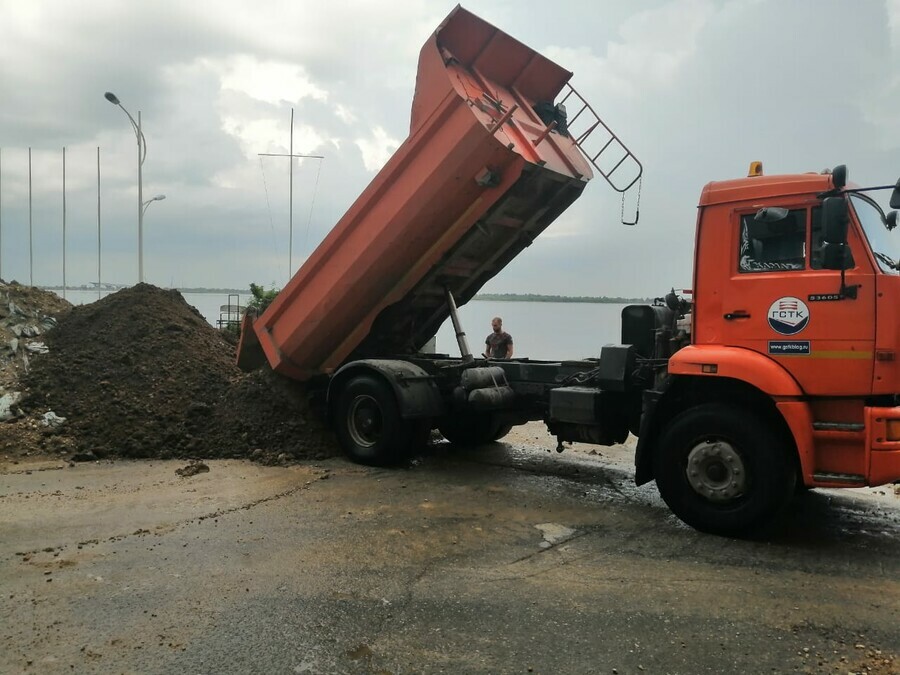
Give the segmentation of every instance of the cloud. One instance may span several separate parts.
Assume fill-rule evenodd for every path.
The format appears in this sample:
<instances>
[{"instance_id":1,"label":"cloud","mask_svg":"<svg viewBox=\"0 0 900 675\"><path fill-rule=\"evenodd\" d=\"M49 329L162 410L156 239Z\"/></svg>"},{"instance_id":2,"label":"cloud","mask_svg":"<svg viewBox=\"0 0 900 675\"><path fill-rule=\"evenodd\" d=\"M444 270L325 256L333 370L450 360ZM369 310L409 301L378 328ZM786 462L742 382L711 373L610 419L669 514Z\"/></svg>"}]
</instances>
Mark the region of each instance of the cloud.
<instances>
[{"instance_id":1,"label":"cloud","mask_svg":"<svg viewBox=\"0 0 900 675\"><path fill-rule=\"evenodd\" d=\"M335 107L335 114L344 122L349 125L355 123L358 118L354 112L347 106L343 104L337 104Z\"/></svg>"},{"instance_id":2,"label":"cloud","mask_svg":"<svg viewBox=\"0 0 900 675\"><path fill-rule=\"evenodd\" d=\"M236 55L220 61L207 61L209 67L219 74L222 89L244 93L255 99L277 105L282 102L297 103L305 98L324 101L328 98L327 92L312 82L302 65L274 61L260 60L251 55Z\"/></svg>"},{"instance_id":3,"label":"cloud","mask_svg":"<svg viewBox=\"0 0 900 675\"><path fill-rule=\"evenodd\" d=\"M377 126L370 130L369 137L356 138L354 142L361 152L364 166L369 171L374 172L380 170L402 142L390 136L384 128Z\"/></svg>"},{"instance_id":4,"label":"cloud","mask_svg":"<svg viewBox=\"0 0 900 675\"><path fill-rule=\"evenodd\" d=\"M887 149L900 148L900 98L900 70L896 67L882 71L885 79L880 79L877 85L861 107L863 116L866 121L880 130L879 136L884 140ZM900 0L885 0L885 7L888 21L890 48L889 61L894 64L900 63Z\"/></svg>"},{"instance_id":5,"label":"cloud","mask_svg":"<svg viewBox=\"0 0 900 675\"><path fill-rule=\"evenodd\" d=\"M900 0L885 0L885 6L888 17L888 25L890 29L893 48L895 52L900 52Z\"/></svg>"},{"instance_id":6,"label":"cloud","mask_svg":"<svg viewBox=\"0 0 900 675\"><path fill-rule=\"evenodd\" d=\"M577 72L579 82L586 82L600 90L609 97L645 98L650 90L670 88L676 84L681 70L697 50L698 37L716 12L715 4L709 0L679 0L651 9L637 12L622 23L617 39L607 42L604 54L596 53L592 47L555 47L547 50L547 56Z\"/></svg>"}]
</instances>

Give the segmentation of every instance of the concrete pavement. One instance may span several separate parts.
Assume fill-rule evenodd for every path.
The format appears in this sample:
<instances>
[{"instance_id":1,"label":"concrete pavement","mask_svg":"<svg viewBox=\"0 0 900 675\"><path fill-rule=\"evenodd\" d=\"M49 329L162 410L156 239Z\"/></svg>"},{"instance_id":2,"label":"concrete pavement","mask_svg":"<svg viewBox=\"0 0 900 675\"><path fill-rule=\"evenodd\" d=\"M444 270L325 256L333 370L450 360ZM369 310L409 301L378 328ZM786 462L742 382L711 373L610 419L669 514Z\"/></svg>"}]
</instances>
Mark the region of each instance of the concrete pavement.
<instances>
[{"instance_id":1,"label":"concrete pavement","mask_svg":"<svg viewBox=\"0 0 900 675\"><path fill-rule=\"evenodd\" d=\"M628 470L609 457L547 453L534 447L500 444L462 453L443 443L405 470L368 469L337 460L278 469L234 461L207 462L211 471L183 479L174 473L184 462L143 461L80 465L24 464L0 466L0 672L295 673L648 673L897 672L900 667L900 513L895 504L831 492L802 494L781 534L768 541L730 540L696 533L671 516L651 485L635 489Z\"/></svg>"}]
</instances>

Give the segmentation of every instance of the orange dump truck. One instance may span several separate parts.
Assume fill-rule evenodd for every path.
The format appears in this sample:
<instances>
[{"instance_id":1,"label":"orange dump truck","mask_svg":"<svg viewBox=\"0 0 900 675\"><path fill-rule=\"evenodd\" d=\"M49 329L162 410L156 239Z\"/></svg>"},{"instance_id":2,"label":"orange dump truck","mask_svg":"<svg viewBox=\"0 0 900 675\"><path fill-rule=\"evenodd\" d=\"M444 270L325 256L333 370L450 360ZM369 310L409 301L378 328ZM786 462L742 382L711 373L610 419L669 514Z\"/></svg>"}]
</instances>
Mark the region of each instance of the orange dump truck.
<instances>
[{"instance_id":1,"label":"orange dump truck","mask_svg":"<svg viewBox=\"0 0 900 675\"><path fill-rule=\"evenodd\" d=\"M594 130L606 131L590 107L567 84L572 74L458 6L421 49L409 136L256 323L250 339L257 340L274 370L302 381L335 370L350 358L415 351L429 340L448 317L447 290L462 304L526 247L579 196L592 176L591 164L578 146L586 147ZM640 176L640 165L611 132L605 134L607 145L590 159L600 168L604 159L617 164L606 174L621 191ZM564 105L553 104L562 91L569 106L578 103L577 119L567 120ZM567 129L574 122L582 131L577 137Z\"/></svg>"},{"instance_id":2,"label":"orange dump truck","mask_svg":"<svg viewBox=\"0 0 900 675\"><path fill-rule=\"evenodd\" d=\"M830 173L765 177L756 163L747 178L711 183L702 192L697 222L693 290L690 302L672 292L652 305L632 305L623 310L621 344L604 346L596 359L563 362L475 358L470 352L456 311L577 199L595 171L620 193L639 183L642 165L569 84L571 73L458 6L422 47L409 137L263 314L244 321L237 362L246 370L267 361L274 370L322 392L341 446L355 461L377 464L401 462L436 428L453 443L476 444L499 439L514 425L541 419L559 440L611 445L637 434L636 479L639 484L655 479L663 499L680 519L703 531L734 535L771 523L788 503L796 487L876 485L900 480L900 329L895 309L900 302L900 247L889 237L898 213L885 214L866 193L877 188L848 187L843 166ZM419 352L449 316L456 330L460 357ZM900 209L900 182L890 205Z\"/></svg>"}]
</instances>

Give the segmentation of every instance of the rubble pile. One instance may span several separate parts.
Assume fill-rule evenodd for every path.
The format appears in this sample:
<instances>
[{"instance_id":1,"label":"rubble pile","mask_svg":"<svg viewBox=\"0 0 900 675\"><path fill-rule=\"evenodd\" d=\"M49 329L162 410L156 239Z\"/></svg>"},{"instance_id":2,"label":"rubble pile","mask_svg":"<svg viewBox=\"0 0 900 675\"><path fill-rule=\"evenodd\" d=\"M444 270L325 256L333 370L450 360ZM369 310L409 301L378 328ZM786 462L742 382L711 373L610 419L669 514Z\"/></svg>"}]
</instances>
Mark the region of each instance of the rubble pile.
<instances>
[{"instance_id":1,"label":"rubble pile","mask_svg":"<svg viewBox=\"0 0 900 675\"><path fill-rule=\"evenodd\" d=\"M75 307L58 317L58 325L45 336L46 353L31 358L29 371L20 376L21 406L27 417L10 426L37 433L39 449L85 459L109 457L198 458L252 457L267 464L301 458L320 458L337 453L331 437L309 411L302 387L269 372L241 373L234 364L234 347L176 292L141 283L87 305ZM10 451L9 431L0 435L0 450Z\"/></svg>"},{"instance_id":2,"label":"rubble pile","mask_svg":"<svg viewBox=\"0 0 900 675\"><path fill-rule=\"evenodd\" d=\"M57 324L56 317L67 312L72 305L51 292L21 285L14 281L7 284L0 279L0 422L5 422L22 415L19 406L22 396L19 390L19 379L28 369L32 355L48 352L43 336Z\"/></svg>"}]
</instances>

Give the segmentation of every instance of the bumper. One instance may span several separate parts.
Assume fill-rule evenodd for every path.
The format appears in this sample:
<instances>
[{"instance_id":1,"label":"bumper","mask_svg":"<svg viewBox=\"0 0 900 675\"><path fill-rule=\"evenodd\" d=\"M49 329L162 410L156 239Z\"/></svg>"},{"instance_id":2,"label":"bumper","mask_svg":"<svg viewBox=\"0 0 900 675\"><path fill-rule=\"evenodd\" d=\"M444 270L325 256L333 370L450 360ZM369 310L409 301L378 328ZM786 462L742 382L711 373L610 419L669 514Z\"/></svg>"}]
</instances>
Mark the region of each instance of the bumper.
<instances>
[{"instance_id":1,"label":"bumper","mask_svg":"<svg viewBox=\"0 0 900 675\"><path fill-rule=\"evenodd\" d=\"M900 427L900 407L883 408L879 407L866 408L866 416L868 463L868 484L873 486L900 481L900 435L893 430Z\"/></svg>"}]
</instances>

